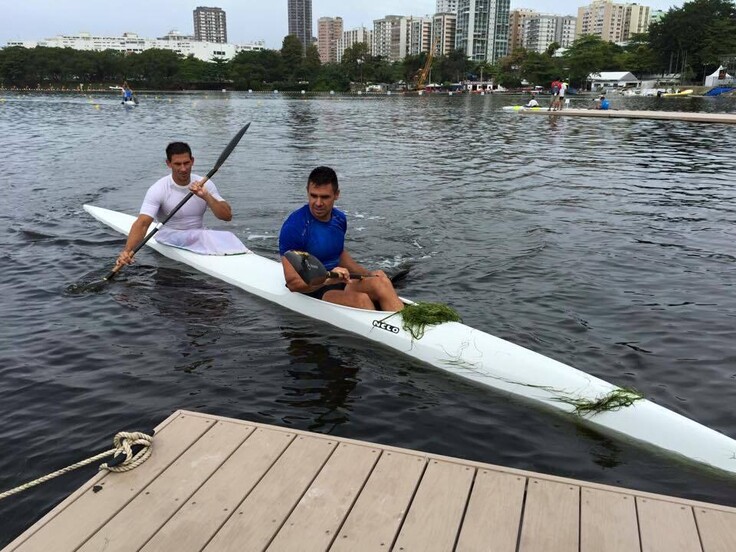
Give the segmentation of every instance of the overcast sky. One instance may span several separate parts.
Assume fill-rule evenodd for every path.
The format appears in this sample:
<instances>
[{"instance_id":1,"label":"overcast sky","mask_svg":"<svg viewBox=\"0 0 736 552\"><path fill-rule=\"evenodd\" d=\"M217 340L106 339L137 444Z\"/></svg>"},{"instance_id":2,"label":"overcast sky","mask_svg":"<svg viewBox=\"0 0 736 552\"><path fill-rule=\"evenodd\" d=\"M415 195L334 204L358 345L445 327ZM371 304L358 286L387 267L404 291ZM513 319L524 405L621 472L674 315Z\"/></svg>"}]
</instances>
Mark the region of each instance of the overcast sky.
<instances>
[{"instance_id":1,"label":"overcast sky","mask_svg":"<svg viewBox=\"0 0 736 552\"><path fill-rule=\"evenodd\" d=\"M229 43L237 43L264 40L268 48L280 48L282 39L287 34L287 0L204 0L190 3L180 0L0 0L0 46L4 46L9 40L38 40L62 34L75 34L82 31L105 36L118 36L125 32L134 32L144 37L155 38L175 29L184 34L193 34L193 9L200 5L219 7L226 11ZM402 15L426 15L435 12L436 0L313 0L313 33L316 34L316 18L324 16L342 16L346 29L364 25L372 28L372 21L389 14ZM524 7L562 15L576 15L578 6L590 3L584 0L512 0L511 9ZM682 6L683 0L637 0L638 3L665 10L672 6Z\"/></svg>"}]
</instances>

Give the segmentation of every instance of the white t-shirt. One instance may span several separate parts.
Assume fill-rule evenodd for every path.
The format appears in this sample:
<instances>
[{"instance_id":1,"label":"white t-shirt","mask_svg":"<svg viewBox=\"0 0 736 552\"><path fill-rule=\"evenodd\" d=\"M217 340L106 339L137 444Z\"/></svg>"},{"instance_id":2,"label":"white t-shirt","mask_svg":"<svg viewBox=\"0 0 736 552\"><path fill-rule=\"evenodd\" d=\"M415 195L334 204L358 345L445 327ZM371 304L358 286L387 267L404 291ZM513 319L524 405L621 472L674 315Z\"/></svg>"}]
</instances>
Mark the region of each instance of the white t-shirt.
<instances>
[{"instance_id":1,"label":"white t-shirt","mask_svg":"<svg viewBox=\"0 0 736 552\"><path fill-rule=\"evenodd\" d=\"M168 215L190 191L188 186L180 186L175 183L170 173L152 185L147 192L140 210L140 214L144 214L152 217L159 222L165 219ZM170 229L185 230L199 228L203 228L203 216L207 208L206 201L196 196L192 196L179 210L167 224ZM203 187L218 201L223 200L212 181L207 181ZM190 184L202 179L200 175L190 174Z\"/></svg>"},{"instance_id":2,"label":"white t-shirt","mask_svg":"<svg viewBox=\"0 0 736 552\"><path fill-rule=\"evenodd\" d=\"M560 85L559 95L560 97L564 97L568 86L566 83L562 83L561 87Z\"/></svg>"}]
</instances>

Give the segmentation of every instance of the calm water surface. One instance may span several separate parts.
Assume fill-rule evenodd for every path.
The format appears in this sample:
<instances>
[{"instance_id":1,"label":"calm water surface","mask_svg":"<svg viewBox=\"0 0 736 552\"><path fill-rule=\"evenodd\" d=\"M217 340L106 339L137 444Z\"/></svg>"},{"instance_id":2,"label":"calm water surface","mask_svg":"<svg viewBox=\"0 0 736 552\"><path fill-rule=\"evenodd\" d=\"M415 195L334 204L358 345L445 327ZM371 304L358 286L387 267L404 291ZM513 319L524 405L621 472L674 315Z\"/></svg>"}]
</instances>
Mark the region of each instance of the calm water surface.
<instances>
[{"instance_id":1,"label":"calm water surface","mask_svg":"<svg viewBox=\"0 0 736 552\"><path fill-rule=\"evenodd\" d=\"M736 187L736 127L663 121L525 117L499 111L514 98L480 97L290 99L232 94L147 95L135 110L125 110L113 96L0 95L1 271L2 330L0 338L0 492L109 448L116 431L151 428L181 408L410 448L736 506L736 479L623 440L613 439L523 401L466 382L344 332L283 309L145 250L136 264L100 294L67 295L65 288L89 275L106 273L124 241L88 216L80 207L86 202L135 214L148 186L166 173L163 148L172 139L191 142L200 174L208 171L228 141L247 120L254 124L214 180L236 214L229 227L256 253L277 258L277 232L284 217L304 202L306 174L319 163L335 166L341 179L341 206L349 215L349 249L371 267L411 266L400 293L410 298L450 303L473 326L618 384L635 387L656 402L736 438L736 388ZM0 502L0 545L8 542L95 473L89 467ZM614 107L735 111L735 99L614 99Z\"/></svg>"}]
</instances>

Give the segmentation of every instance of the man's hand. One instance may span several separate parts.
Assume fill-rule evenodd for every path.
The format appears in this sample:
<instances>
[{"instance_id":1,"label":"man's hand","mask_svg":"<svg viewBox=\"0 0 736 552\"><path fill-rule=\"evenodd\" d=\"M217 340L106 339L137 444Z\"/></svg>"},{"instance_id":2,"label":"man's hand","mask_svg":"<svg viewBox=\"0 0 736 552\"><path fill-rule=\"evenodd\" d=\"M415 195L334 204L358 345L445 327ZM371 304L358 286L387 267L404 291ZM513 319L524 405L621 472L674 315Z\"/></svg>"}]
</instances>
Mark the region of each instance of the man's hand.
<instances>
[{"instance_id":1,"label":"man's hand","mask_svg":"<svg viewBox=\"0 0 736 552\"><path fill-rule=\"evenodd\" d=\"M203 187L207 181L206 177L202 179L189 185L190 191L195 195L206 201L210 196L209 192Z\"/></svg>"},{"instance_id":2,"label":"man's hand","mask_svg":"<svg viewBox=\"0 0 736 552\"><path fill-rule=\"evenodd\" d=\"M331 270L332 276L331 280L337 280L347 282L350 280L350 273L346 268L342 267L336 267Z\"/></svg>"},{"instance_id":3,"label":"man's hand","mask_svg":"<svg viewBox=\"0 0 736 552\"><path fill-rule=\"evenodd\" d=\"M116 268L132 264L134 260L132 251L126 249L121 252L118 257L116 261Z\"/></svg>"}]
</instances>

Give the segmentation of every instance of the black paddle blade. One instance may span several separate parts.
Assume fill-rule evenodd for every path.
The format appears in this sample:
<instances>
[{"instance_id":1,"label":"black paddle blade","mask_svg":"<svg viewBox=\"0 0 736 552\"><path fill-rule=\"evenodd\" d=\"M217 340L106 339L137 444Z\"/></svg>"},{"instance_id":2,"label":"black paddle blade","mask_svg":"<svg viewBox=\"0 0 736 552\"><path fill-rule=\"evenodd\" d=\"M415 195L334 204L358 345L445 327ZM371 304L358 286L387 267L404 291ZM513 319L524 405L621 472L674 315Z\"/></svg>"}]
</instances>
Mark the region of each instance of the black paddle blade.
<instances>
[{"instance_id":1,"label":"black paddle blade","mask_svg":"<svg viewBox=\"0 0 736 552\"><path fill-rule=\"evenodd\" d=\"M210 179L219 169L237 145L251 124L251 122L248 122L231 140L222 153L216 162L213 168L207 175L207 179Z\"/></svg>"},{"instance_id":2,"label":"black paddle blade","mask_svg":"<svg viewBox=\"0 0 736 552\"><path fill-rule=\"evenodd\" d=\"M322 283L328 278L328 272L322 263L317 258L306 252L290 250L286 252L284 256L294 268L305 283L309 285L317 285Z\"/></svg>"},{"instance_id":3,"label":"black paddle blade","mask_svg":"<svg viewBox=\"0 0 736 552\"><path fill-rule=\"evenodd\" d=\"M90 293L100 293L106 289L108 282L108 278L103 276L102 270L97 270L83 277L81 281L71 284L65 288L65 293L68 295L80 295Z\"/></svg>"}]
</instances>

